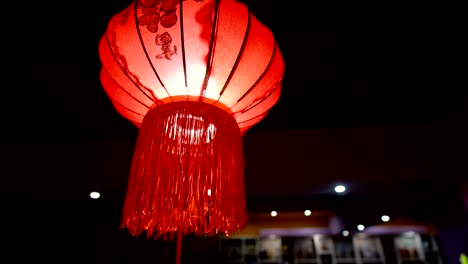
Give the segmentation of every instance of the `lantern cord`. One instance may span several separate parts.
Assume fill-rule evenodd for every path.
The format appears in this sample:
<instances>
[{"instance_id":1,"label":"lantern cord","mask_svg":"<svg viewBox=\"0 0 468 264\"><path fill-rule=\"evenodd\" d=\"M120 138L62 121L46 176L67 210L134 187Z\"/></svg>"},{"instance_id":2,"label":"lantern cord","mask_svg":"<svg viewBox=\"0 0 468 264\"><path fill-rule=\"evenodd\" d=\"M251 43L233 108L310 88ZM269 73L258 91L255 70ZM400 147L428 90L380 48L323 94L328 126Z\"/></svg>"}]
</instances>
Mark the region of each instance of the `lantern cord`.
<instances>
[{"instance_id":1,"label":"lantern cord","mask_svg":"<svg viewBox=\"0 0 468 264\"><path fill-rule=\"evenodd\" d=\"M176 264L180 264L181 257L182 245L182 241L183 237L182 230L179 229L178 232L176 244Z\"/></svg>"},{"instance_id":2,"label":"lantern cord","mask_svg":"<svg viewBox=\"0 0 468 264\"><path fill-rule=\"evenodd\" d=\"M177 230L176 247L176 264L180 264L181 260L182 242L183 237L183 233L181 229L179 229ZM179 160L181 167L181 175L184 175L183 164L183 160L181 156Z\"/></svg>"}]
</instances>

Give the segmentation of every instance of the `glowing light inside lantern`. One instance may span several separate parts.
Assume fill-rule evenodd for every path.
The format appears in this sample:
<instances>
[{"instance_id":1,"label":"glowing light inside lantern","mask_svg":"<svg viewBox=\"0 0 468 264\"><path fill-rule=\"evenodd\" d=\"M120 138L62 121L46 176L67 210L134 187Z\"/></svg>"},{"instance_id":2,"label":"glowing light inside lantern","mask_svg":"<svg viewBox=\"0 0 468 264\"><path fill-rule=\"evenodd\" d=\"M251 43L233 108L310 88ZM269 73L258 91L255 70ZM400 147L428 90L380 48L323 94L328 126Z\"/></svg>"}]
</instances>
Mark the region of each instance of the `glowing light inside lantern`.
<instances>
[{"instance_id":1,"label":"glowing light inside lantern","mask_svg":"<svg viewBox=\"0 0 468 264\"><path fill-rule=\"evenodd\" d=\"M176 138L180 142L184 144L196 144L209 143L216 135L216 128L214 124L210 123L206 125L202 117L195 116L190 114L177 113L174 115L169 117L165 130L165 133L170 137L175 140ZM199 141L204 140L203 143Z\"/></svg>"}]
</instances>

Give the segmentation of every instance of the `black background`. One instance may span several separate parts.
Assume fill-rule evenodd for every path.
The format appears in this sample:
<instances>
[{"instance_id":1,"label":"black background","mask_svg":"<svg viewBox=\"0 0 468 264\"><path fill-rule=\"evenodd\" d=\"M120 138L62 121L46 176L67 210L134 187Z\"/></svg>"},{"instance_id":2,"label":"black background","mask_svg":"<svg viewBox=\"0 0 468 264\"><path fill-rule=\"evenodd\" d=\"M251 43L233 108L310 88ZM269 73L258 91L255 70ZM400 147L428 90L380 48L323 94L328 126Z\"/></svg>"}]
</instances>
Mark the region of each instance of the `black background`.
<instances>
[{"instance_id":1,"label":"black background","mask_svg":"<svg viewBox=\"0 0 468 264\"><path fill-rule=\"evenodd\" d=\"M277 206L286 210L300 210L302 200L310 198L319 209L355 208L370 217L381 206L408 213L416 219L429 220L443 227L459 226L464 216L459 186L466 180L466 120L467 108L465 60L461 49L464 30L461 26L461 8L457 6L442 6L435 3L343 3L311 1L244 0L255 16L273 31L286 64L282 95L265 119L248 131L244 142L247 160L256 158L252 151L258 138L306 133L305 139L318 131L366 131L364 135L372 135L372 128L387 128L413 135L405 143L423 154L427 173L404 185L381 193L363 176L354 194L347 201L324 192L322 188L295 193L294 185L286 192L282 186L268 186L265 195L254 195L259 181L247 181L249 211L265 211ZM50 245L77 257L96 255L104 257L105 253L97 254L96 245L112 241L109 251L122 240L129 239L117 231L122 200L126 182L126 172L138 130L114 111L99 82L98 42L112 16L130 4L129 0L71 1L57 3L36 3L14 9L19 11L4 32L13 32L5 43L13 47L4 50L8 71L4 77L3 118L4 181L1 188L5 203L6 228L16 234L16 243L37 244L36 231L56 241ZM88 200L88 191L102 187L103 197L99 202ZM317 181L317 186L333 183L335 179ZM87 239L98 242L87 247L83 244ZM373 205L364 210L355 204ZM418 142L413 144L411 139L425 139ZM440 153L442 149L452 151L446 154ZM398 199L388 199L390 193ZM426 142L437 142L429 147ZM307 158L308 150L301 155Z\"/></svg>"}]
</instances>

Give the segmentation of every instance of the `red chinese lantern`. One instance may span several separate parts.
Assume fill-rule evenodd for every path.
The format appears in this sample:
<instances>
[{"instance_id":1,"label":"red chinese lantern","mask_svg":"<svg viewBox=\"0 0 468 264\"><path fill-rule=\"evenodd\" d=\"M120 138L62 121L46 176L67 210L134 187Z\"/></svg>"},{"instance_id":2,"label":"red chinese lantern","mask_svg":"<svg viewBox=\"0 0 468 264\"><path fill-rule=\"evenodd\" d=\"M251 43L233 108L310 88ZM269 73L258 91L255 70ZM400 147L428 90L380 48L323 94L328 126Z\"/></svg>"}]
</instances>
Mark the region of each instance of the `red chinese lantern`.
<instances>
[{"instance_id":1,"label":"red chinese lantern","mask_svg":"<svg viewBox=\"0 0 468 264\"><path fill-rule=\"evenodd\" d=\"M147 237L167 237L177 233L203 235L230 234L244 227L247 221L244 181L244 162L242 150L242 136L244 132L260 121L279 98L284 67L283 59L271 31L256 19L244 4L233 0L138 0L110 20L107 30L99 43L99 52L102 63L101 83L117 111L139 128L138 135L123 208L121 227L127 228L134 237L146 233Z\"/></svg>"}]
</instances>

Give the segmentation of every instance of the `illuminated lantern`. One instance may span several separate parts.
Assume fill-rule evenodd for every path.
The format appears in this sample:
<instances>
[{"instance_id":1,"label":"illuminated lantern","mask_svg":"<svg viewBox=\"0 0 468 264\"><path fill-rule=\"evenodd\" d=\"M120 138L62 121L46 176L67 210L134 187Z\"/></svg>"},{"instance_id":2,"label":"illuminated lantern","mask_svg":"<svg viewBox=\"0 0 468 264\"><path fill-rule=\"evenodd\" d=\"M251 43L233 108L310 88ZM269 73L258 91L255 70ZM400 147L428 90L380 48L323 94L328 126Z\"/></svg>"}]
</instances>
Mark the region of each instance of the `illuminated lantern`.
<instances>
[{"instance_id":1,"label":"illuminated lantern","mask_svg":"<svg viewBox=\"0 0 468 264\"><path fill-rule=\"evenodd\" d=\"M284 61L271 31L256 19L244 4L233 0L138 0L112 18L99 44L99 52L102 64L100 76L102 85L118 113L139 128L123 209L121 227L127 228L134 237L145 233L147 237L171 237L175 233L193 233L197 235L231 234L243 228L247 221L244 181L244 163L242 145L242 137L247 130L264 118L268 111L279 99L284 68Z\"/></svg>"}]
</instances>

